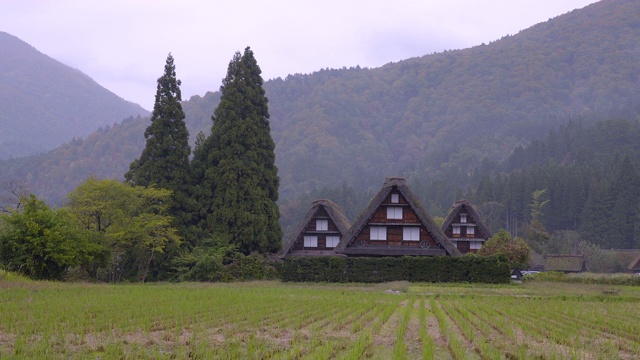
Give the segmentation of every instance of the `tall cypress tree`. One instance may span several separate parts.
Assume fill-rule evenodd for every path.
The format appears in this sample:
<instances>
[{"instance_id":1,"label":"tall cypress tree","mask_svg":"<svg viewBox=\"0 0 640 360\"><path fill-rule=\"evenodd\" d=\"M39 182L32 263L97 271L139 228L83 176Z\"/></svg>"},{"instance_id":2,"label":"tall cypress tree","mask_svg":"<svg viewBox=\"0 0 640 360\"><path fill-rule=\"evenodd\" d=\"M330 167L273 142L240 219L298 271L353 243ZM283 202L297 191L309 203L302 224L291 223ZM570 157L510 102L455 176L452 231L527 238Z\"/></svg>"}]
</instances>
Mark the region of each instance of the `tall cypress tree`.
<instances>
[{"instance_id":1,"label":"tall cypress tree","mask_svg":"<svg viewBox=\"0 0 640 360\"><path fill-rule=\"evenodd\" d=\"M185 227L189 222L190 216L188 210L188 186L190 178L190 169L189 156L191 151L188 141L188 132L184 121L185 117L181 103L181 82L176 76L174 60L170 52L167 57L163 75L157 81L157 89L151 123L145 131L146 145L139 159L132 161L130 169L125 175L126 180L134 185L143 186L155 186L173 191L172 202L170 206L170 213L176 220L176 226L184 236Z\"/></svg>"},{"instance_id":2,"label":"tall cypress tree","mask_svg":"<svg viewBox=\"0 0 640 360\"><path fill-rule=\"evenodd\" d=\"M212 117L214 123L209 138L200 142L194 153L194 174L198 182L195 191L207 230L224 243L236 245L238 250L246 254L255 251L265 253L278 251L281 246L282 231L279 222L279 210L277 206L279 180L275 163L275 145L270 134L268 103L259 66L251 50L247 47L242 55L237 51L229 65L227 74L220 89L221 100Z\"/></svg>"}]
</instances>

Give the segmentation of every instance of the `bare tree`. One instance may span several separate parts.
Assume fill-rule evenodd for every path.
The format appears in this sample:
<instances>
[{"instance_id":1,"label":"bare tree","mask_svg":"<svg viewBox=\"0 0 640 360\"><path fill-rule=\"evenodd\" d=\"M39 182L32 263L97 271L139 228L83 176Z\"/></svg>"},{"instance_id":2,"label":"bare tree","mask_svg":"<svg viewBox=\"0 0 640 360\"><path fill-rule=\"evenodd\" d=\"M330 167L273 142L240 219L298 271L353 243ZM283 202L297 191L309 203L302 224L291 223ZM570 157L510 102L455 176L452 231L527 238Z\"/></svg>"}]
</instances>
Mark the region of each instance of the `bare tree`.
<instances>
[{"instance_id":1,"label":"bare tree","mask_svg":"<svg viewBox=\"0 0 640 360\"><path fill-rule=\"evenodd\" d=\"M489 227L492 232L497 232L496 231L505 226L501 223L500 214L504 209L504 205L498 202L493 201L491 202L485 202L479 205L478 210L484 221L485 225Z\"/></svg>"},{"instance_id":2,"label":"bare tree","mask_svg":"<svg viewBox=\"0 0 640 360\"><path fill-rule=\"evenodd\" d=\"M2 183L0 190L0 212L9 212L10 210L19 211L21 210L23 205L22 201L30 195L30 192L24 180L13 180Z\"/></svg>"}]
</instances>

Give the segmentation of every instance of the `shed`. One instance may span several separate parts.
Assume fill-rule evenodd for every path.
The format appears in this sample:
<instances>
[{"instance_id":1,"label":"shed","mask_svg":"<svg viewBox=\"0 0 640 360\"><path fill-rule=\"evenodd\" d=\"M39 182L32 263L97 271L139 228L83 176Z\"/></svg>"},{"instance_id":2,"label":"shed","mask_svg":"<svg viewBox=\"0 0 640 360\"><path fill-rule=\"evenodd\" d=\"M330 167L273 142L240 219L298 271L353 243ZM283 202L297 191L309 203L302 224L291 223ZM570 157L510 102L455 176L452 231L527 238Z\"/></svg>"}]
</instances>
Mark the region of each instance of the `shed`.
<instances>
[{"instance_id":1,"label":"shed","mask_svg":"<svg viewBox=\"0 0 640 360\"><path fill-rule=\"evenodd\" d=\"M514 268L511 272L511 279L519 281L522 280L523 274L521 270L517 268Z\"/></svg>"}]
</instances>

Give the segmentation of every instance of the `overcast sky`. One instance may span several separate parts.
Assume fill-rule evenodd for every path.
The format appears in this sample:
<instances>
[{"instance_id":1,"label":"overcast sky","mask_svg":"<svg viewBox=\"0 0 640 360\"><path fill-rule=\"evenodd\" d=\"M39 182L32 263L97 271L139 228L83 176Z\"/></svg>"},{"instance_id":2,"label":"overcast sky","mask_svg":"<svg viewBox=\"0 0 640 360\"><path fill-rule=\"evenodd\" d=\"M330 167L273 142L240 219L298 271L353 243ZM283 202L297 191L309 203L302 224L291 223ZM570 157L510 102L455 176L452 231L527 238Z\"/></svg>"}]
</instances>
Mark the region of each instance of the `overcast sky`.
<instances>
[{"instance_id":1,"label":"overcast sky","mask_svg":"<svg viewBox=\"0 0 640 360\"><path fill-rule=\"evenodd\" d=\"M447 50L466 48L496 40L575 9L597 2L593 0L312 0L201 0L0 0L0 30L16 36L53 58L82 71L113 92L150 110L153 105L157 79L162 73L167 54L173 53L184 100L192 96L218 90L234 52L251 47L266 80L298 73L311 73L323 68L362 67L378 67L390 62Z\"/></svg>"}]
</instances>

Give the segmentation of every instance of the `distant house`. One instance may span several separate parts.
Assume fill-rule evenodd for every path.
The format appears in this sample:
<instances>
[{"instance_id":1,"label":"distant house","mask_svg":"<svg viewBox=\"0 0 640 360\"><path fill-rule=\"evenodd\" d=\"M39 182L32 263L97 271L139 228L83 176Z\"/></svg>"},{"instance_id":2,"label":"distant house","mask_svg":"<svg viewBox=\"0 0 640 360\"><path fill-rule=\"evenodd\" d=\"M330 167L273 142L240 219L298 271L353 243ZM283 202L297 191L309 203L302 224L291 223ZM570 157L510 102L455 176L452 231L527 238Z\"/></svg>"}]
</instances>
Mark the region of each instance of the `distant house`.
<instances>
[{"instance_id":1,"label":"distant house","mask_svg":"<svg viewBox=\"0 0 640 360\"><path fill-rule=\"evenodd\" d=\"M311 207L292 234L290 238L285 243L281 252L281 257L292 256L337 255L334 250L342 238L349 228L350 224L341 207L332 201L325 199L321 199L313 202Z\"/></svg>"},{"instance_id":2,"label":"distant house","mask_svg":"<svg viewBox=\"0 0 640 360\"><path fill-rule=\"evenodd\" d=\"M628 267L628 270L635 273L640 273L640 256L637 256L630 264Z\"/></svg>"},{"instance_id":3,"label":"distant house","mask_svg":"<svg viewBox=\"0 0 640 360\"><path fill-rule=\"evenodd\" d=\"M461 256L459 252L425 210L409 188L404 178L392 177L385 180L382 188L355 221L336 248L336 252L352 256L402 256L406 255L431 256Z\"/></svg>"},{"instance_id":4,"label":"distant house","mask_svg":"<svg viewBox=\"0 0 640 360\"><path fill-rule=\"evenodd\" d=\"M544 271L558 271L566 273L577 273L586 271L586 263L584 255L574 255L556 254L554 255L545 255L545 260Z\"/></svg>"},{"instance_id":5,"label":"distant house","mask_svg":"<svg viewBox=\"0 0 640 360\"><path fill-rule=\"evenodd\" d=\"M490 230L484 224L475 208L466 200L458 200L452 206L447 216L442 225L442 229L445 234L461 253L465 254L469 252L476 253L482 246L484 242L492 236Z\"/></svg>"}]
</instances>

